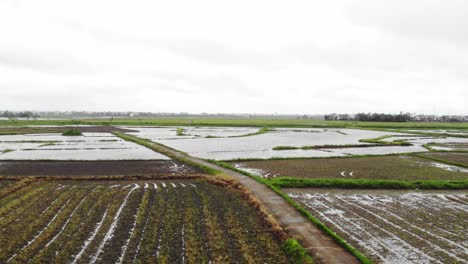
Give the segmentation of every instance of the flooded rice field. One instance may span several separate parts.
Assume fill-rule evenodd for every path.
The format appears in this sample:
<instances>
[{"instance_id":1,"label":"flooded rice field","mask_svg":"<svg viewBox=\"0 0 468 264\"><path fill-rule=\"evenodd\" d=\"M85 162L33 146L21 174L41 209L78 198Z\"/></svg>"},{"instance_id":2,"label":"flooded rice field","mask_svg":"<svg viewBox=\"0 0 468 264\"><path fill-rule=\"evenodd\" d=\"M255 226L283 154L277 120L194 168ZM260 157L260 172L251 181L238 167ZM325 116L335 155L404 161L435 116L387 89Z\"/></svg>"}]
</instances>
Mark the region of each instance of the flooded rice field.
<instances>
[{"instance_id":1,"label":"flooded rice field","mask_svg":"<svg viewBox=\"0 0 468 264\"><path fill-rule=\"evenodd\" d=\"M83 136L63 136L59 134L48 133L50 134L7 135L0 136L0 160L157 160L169 160L169 158L139 145L123 140L109 133L83 133Z\"/></svg>"},{"instance_id":2,"label":"flooded rice field","mask_svg":"<svg viewBox=\"0 0 468 264\"><path fill-rule=\"evenodd\" d=\"M313 215L340 235L352 245L362 251L377 263L467 263L468 255L468 236L466 232L468 228L468 193L463 191L417 191L353 190L293 189L285 189L289 196L301 204Z\"/></svg>"},{"instance_id":3,"label":"flooded rice field","mask_svg":"<svg viewBox=\"0 0 468 264\"><path fill-rule=\"evenodd\" d=\"M152 140L178 140L183 139L206 138L218 138L239 137L251 134L257 132L260 128L240 127L156 127L120 127L124 129L134 130L138 130L138 132L129 133L129 134L137 136L146 138ZM177 129L181 129L182 134L177 135Z\"/></svg>"},{"instance_id":4,"label":"flooded rice field","mask_svg":"<svg viewBox=\"0 0 468 264\"><path fill-rule=\"evenodd\" d=\"M279 146L289 146L298 147L318 145L328 145L371 144L359 142L358 140L381 137L387 135L406 135L399 133L351 129L332 129L278 128L266 133L248 136L238 137L228 137L233 135L227 133L221 138L215 137L206 138L183 135L178 137L176 133L176 128L145 128L129 127L129 129L140 131L130 134L151 140L185 152L197 157L210 159L223 160L227 160L247 158L261 158L265 159L275 157L328 157L352 155L384 154L412 152L423 152L427 150L420 145L406 146L380 146L365 148L329 148L304 150L300 149L276 151L272 149ZM248 132L251 130L242 130L246 128L226 128L230 131L238 129L239 134ZM216 130L223 131L220 128L197 128L200 130Z\"/></svg>"}]
</instances>

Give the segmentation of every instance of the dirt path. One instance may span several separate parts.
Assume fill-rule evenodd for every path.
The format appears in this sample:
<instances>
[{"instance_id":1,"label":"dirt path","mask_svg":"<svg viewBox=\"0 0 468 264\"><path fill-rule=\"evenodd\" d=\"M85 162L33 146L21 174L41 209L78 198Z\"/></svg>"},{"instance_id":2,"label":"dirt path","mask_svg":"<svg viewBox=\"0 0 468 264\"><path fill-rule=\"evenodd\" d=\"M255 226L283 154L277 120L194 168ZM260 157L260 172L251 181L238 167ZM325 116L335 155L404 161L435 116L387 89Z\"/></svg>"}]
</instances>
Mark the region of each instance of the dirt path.
<instances>
[{"instance_id":1,"label":"dirt path","mask_svg":"<svg viewBox=\"0 0 468 264\"><path fill-rule=\"evenodd\" d=\"M251 190L251 192L261 200L270 212L290 235L300 240L303 246L309 250L317 263L335 263L340 264L344 263L351 264L360 262L356 258L343 248L337 244L334 240L320 230L306 218L299 213L296 209L276 193L266 186L249 177L233 171L210 163L205 161L171 149L158 144L158 148L164 148L164 151L170 152L174 156L189 160L212 168L223 172L228 175L236 179Z\"/></svg>"}]
</instances>

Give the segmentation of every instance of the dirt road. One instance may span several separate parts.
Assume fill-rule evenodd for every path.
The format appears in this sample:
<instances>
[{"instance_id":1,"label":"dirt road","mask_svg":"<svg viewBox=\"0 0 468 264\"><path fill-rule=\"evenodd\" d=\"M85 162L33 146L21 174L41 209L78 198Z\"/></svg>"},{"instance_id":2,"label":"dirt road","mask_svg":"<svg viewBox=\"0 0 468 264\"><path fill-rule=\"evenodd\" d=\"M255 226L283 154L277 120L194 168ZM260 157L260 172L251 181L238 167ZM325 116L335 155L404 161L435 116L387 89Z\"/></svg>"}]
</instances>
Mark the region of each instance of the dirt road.
<instances>
[{"instance_id":1,"label":"dirt road","mask_svg":"<svg viewBox=\"0 0 468 264\"><path fill-rule=\"evenodd\" d=\"M197 158L188 155L164 146L157 144L157 148L162 148L164 152L169 153L173 156L207 166L220 171L235 178L245 186L251 190L251 192L261 200L267 208L289 234L301 241L302 245L307 248L318 264L319 263L347 264L360 263L357 259L347 251L336 243L332 238L319 229L306 218L299 213L296 209L271 189L249 177L228 169L218 166Z\"/></svg>"}]
</instances>

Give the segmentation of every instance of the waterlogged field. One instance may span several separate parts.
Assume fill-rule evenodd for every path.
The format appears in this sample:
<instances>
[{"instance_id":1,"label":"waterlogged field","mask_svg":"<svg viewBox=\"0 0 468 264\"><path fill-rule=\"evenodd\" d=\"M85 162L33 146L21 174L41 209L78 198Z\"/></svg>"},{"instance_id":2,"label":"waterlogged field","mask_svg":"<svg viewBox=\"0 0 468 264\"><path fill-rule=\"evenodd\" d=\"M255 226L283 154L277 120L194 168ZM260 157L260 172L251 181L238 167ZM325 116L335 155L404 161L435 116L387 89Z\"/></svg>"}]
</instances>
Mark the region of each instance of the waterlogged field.
<instances>
[{"instance_id":1,"label":"waterlogged field","mask_svg":"<svg viewBox=\"0 0 468 264\"><path fill-rule=\"evenodd\" d=\"M441 152L435 153L437 152L433 152L429 153L424 153L419 155L424 156L441 160L449 162L451 162L463 165L468 166L468 153Z\"/></svg>"},{"instance_id":2,"label":"waterlogged field","mask_svg":"<svg viewBox=\"0 0 468 264\"><path fill-rule=\"evenodd\" d=\"M467 142L459 143L454 142L450 142L448 143L434 143L430 144L430 147L434 150L453 151L464 151L464 152L468 151L468 144Z\"/></svg>"},{"instance_id":3,"label":"waterlogged field","mask_svg":"<svg viewBox=\"0 0 468 264\"><path fill-rule=\"evenodd\" d=\"M274 236L254 209L234 191L199 180L167 180L157 181L39 181L8 195L0 200L0 263L204 263L288 263L287 259Z\"/></svg>"},{"instance_id":4,"label":"waterlogged field","mask_svg":"<svg viewBox=\"0 0 468 264\"><path fill-rule=\"evenodd\" d=\"M139 132L130 132L129 134L145 138L152 140L190 139L199 138L216 138L239 137L247 135L258 132L260 130L257 128L241 127L156 127L120 127L123 129L136 130Z\"/></svg>"},{"instance_id":5,"label":"waterlogged field","mask_svg":"<svg viewBox=\"0 0 468 264\"><path fill-rule=\"evenodd\" d=\"M463 150L464 148L468 148L468 138L460 137L444 137L422 136L406 136L399 135L395 136L382 139L382 141L391 142L397 140L404 140L409 143L416 145L428 144L435 150L447 150L451 151L458 150Z\"/></svg>"},{"instance_id":6,"label":"waterlogged field","mask_svg":"<svg viewBox=\"0 0 468 264\"><path fill-rule=\"evenodd\" d=\"M83 133L83 136L63 136L60 134L39 134L17 135L4 135L0 136L0 160L157 160L169 160L169 158L139 145L123 140L109 133Z\"/></svg>"},{"instance_id":7,"label":"waterlogged field","mask_svg":"<svg viewBox=\"0 0 468 264\"><path fill-rule=\"evenodd\" d=\"M258 160L252 161L230 162L231 165L259 176L266 177L278 177L283 176L305 178L365 179L394 180L459 180L468 179L468 169L441 163L413 156L377 156L375 157L331 158L327 159L303 159L281 160Z\"/></svg>"},{"instance_id":8,"label":"waterlogged field","mask_svg":"<svg viewBox=\"0 0 468 264\"><path fill-rule=\"evenodd\" d=\"M419 130L409 129L411 130L406 130L411 132L426 133L431 133L444 135L449 134L465 136L468 136L468 130L466 129L452 129L446 130L448 129L430 130Z\"/></svg>"},{"instance_id":9,"label":"waterlogged field","mask_svg":"<svg viewBox=\"0 0 468 264\"><path fill-rule=\"evenodd\" d=\"M212 137L176 136L176 128L143 128L131 127L132 130L139 130L140 132L128 133L133 135L148 139L185 152L193 156L204 158L219 160L227 160L247 158L297 157L327 157L353 155L383 154L411 152L422 152L427 151L421 144L410 146L383 146L334 148L336 147L302 150L304 149L274 150L279 146L302 147L306 146L367 145L371 145L371 143L359 142L363 139L382 137L386 135L406 135L399 133L374 131L351 129L334 129L278 128L262 133L257 134L232 137L227 136L219 137ZM201 130L221 130L221 128L198 128ZM244 133L249 131L241 131Z\"/></svg>"},{"instance_id":10,"label":"waterlogged field","mask_svg":"<svg viewBox=\"0 0 468 264\"><path fill-rule=\"evenodd\" d=\"M305 189L285 189L289 196L301 204L315 217L330 227L351 244L366 254L377 263L467 263L468 257L468 236L466 231L468 227L468 192L430 191L419 192L409 191L376 191Z\"/></svg>"}]
</instances>

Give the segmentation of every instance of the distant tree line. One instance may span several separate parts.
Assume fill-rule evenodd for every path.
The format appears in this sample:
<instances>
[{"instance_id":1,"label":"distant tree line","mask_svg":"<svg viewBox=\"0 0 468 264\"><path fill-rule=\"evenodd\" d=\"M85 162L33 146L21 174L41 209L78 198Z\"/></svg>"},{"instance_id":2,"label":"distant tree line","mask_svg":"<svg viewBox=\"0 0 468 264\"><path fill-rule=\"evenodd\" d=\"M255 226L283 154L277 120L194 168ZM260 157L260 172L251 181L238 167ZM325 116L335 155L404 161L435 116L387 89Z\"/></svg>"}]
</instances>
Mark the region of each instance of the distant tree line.
<instances>
[{"instance_id":1,"label":"distant tree line","mask_svg":"<svg viewBox=\"0 0 468 264\"><path fill-rule=\"evenodd\" d=\"M336 120L355 121L378 122L442 122L468 122L468 116L458 115L444 115L440 116L434 115L419 115L408 113L391 114L379 113L368 113L346 114L339 114L333 113L331 114L326 114L324 117L325 120Z\"/></svg>"},{"instance_id":2,"label":"distant tree line","mask_svg":"<svg viewBox=\"0 0 468 264\"><path fill-rule=\"evenodd\" d=\"M40 116L30 111L22 111L18 112L6 111L1 112L0 110L0 117L13 118L36 118Z\"/></svg>"}]
</instances>

